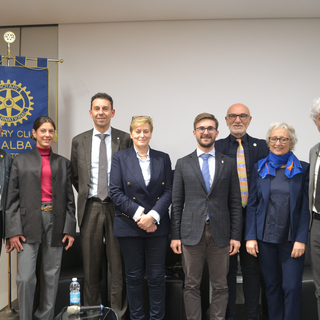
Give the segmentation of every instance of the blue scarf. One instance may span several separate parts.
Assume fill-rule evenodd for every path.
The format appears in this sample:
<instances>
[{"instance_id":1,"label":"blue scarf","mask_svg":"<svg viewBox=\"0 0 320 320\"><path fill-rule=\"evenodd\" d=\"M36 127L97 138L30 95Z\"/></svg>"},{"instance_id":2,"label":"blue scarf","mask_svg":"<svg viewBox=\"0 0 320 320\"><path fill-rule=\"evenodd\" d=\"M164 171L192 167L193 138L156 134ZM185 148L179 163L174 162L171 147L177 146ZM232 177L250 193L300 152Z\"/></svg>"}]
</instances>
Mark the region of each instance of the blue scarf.
<instances>
[{"instance_id":1,"label":"blue scarf","mask_svg":"<svg viewBox=\"0 0 320 320\"><path fill-rule=\"evenodd\" d=\"M286 164L285 174L288 178L292 178L294 175L304 172L300 162L294 154L290 151L284 155L276 155L273 153L271 151L267 157L258 161L258 173L263 179L268 175L276 176L276 169Z\"/></svg>"}]
</instances>

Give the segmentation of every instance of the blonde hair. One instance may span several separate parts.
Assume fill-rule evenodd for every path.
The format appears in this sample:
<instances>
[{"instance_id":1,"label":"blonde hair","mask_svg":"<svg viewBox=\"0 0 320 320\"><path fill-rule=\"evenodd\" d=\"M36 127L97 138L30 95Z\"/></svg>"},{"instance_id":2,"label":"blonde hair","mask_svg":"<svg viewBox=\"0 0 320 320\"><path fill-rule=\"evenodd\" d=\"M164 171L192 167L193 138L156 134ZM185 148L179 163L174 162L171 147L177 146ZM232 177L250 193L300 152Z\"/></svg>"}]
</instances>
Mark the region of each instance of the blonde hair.
<instances>
[{"instance_id":1,"label":"blonde hair","mask_svg":"<svg viewBox=\"0 0 320 320\"><path fill-rule=\"evenodd\" d=\"M130 134L136 127L146 124L144 123L148 123L149 124L151 133L153 132L153 119L148 116L135 116L137 117L133 117L133 118L130 125Z\"/></svg>"}]
</instances>

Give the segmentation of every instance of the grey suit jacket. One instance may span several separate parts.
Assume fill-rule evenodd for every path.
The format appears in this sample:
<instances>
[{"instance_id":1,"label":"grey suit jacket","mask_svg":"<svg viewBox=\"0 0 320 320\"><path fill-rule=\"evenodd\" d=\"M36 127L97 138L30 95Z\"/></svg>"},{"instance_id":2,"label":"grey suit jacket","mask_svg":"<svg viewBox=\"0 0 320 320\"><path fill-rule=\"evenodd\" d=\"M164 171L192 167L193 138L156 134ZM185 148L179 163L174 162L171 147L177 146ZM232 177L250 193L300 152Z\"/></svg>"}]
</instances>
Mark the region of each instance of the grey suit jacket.
<instances>
[{"instance_id":1,"label":"grey suit jacket","mask_svg":"<svg viewBox=\"0 0 320 320\"><path fill-rule=\"evenodd\" d=\"M2 210L0 218L0 242L2 238L5 239L5 213L7 194L7 190L12 160L11 155L5 152L4 150L0 149L0 176L1 198L1 204ZM0 252L1 254L1 249L2 247L0 243L0 245Z\"/></svg>"},{"instance_id":2,"label":"grey suit jacket","mask_svg":"<svg viewBox=\"0 0 320 320\"><path fill-rule=\"evenodd\" d=\"M78 193L77 211L78 213L78 224L80 228L83 218L85 213L86 201L87 201L90 184L91 168L91 159L92 137L93 129L75 136L72 141L71 159L73 182L73 184ZM127 148L131 146L132 142L128 133L121 131L117 129L111 128L112 148L112 156L116 152Z\"/></svg>"},{"instance_id":3,"label":"grey suit jacket","mask_svg":"<svg viewBox=\"0 0 320 320\"><path fill-rule=\"evenodd\" d=\"M310 172L309 187L309 209L311 213L312 213L313 205L313 200L314 186L315 180L314 182L315 174L315 168L317 160L318 155L320 155L320 143L319 143L314 146L311 149L309 153ZM312 222L312 214L311 215L311 224Z\"/></svg>"},{"instance_id":4,"label":"grey suit jacket","mask_svg":"<svg viewBox=\"0 0 320 320\"><path fill-rule=\"evenodd\" d=\"M41 194L41 174L42 162L41 155L36 147L31 151L20 155L15 158L12 164L10 175L6 208L6 239L18 235L23 235L26 239L26 243L42 243L42 231ZM74 199L71 177L71 168L70 161L63 157L54 153L51 151L50 158L50 162L52 177L53 229L51 242L51 246L63 246L62 240L64 235L68 234L75 237L76 225Z\"/></svg>"},{"instance_id":5,"label":"grey suit jacket","mask_svg":"<svg viewBox=\"0 0 320 320\"><path fill-rule=\"evenodd\" d=\"M172 235L172 239L181 239L182 244L187 245L196 245L200 240L204 229L206 218L206 212L209 212L211 230L214 241L220 247L225 247L230 245L230 239L241 240L242 226L242 209L239 183L235 160L216 151L215 156L215 176L209 194L207 193L204 180L200 168L196 151L179 160L176 165L174 177L172 199L171 231Z\"/></svg>"}]
</instances>

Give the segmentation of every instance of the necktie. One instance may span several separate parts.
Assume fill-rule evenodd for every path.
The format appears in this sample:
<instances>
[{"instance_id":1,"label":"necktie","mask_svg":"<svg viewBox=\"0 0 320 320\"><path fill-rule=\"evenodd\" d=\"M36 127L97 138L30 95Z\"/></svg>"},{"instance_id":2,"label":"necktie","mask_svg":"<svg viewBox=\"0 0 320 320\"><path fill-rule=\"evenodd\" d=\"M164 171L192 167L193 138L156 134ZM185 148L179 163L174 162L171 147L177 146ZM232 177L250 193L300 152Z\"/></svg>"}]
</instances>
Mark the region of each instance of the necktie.
<instances>
[{"instance_id":1,"label":"necktie","mask_svg":"<svg viewBox=\"0 0 320 320\"><path fill-rule=\"evenodd\" d=\"M246 207L248 200L248 186L246 170L245 158L244 153L244 149L241 143L241 139L237 139L239 145L237 149L237 168L240 185L242 204L243 207Z\"/></svg>"},{"instance_id":2,"label":"necktie","mask_svg":"<svg viewBox=\"0 0 320 320\"><path fill-rule=\"evenodd\" d=\"M201 157L203 160L202 169L202 173L206 187L208 194L210 190L210 173L209 171L208 158L212 155L203 153L201 156ZM208 211L206 215L206 220L209 220L209 216Z\"/></svg>"},{"instance_id":3,"label":"necktie","mask_svg":"<svg viewBox=\"0 0 320 320\"><path fill-rule=\"evenodd\" d=\"M320 212L320 165L319 168L317 179L316 190L315 200L314 204L317 211L318 212Z\"/></svg>"},{"instance_id":4,"label":"necktie","mask_svg":"<svg viewBox=\"0 0 320 320\"><path fill-rule=\"evenodd\" d=\"M200 155L203 160L202 169L202 173L205 183L207 191L209 194L210 188L210 175L209 170L208 159L210 156L210 154L206 154L204 153Z\"/></svg>"},{"instance_id":5,"label":"necktie","mask_svg":"<svg viewBox=\"0 0 320 320\"><path fill-rule=\"evenodd\" d=\"M107 136L107 134L98 134L97 136L101 139L100 143L99 158L98 182L97 196L102 200L106 199L108 195L108 167L107 163L106 146L105 139Z\"/></svg>"}]
</instances>

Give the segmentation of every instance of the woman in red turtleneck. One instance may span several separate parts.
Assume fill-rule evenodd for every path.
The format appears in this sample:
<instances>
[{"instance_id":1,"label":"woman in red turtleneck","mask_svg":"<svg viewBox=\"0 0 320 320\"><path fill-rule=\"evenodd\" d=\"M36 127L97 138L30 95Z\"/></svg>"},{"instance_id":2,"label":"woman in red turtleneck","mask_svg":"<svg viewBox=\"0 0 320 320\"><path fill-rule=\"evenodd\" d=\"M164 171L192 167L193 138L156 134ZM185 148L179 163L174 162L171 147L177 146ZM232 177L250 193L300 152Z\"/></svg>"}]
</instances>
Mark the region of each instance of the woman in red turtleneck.
<instances>
[{"instance_id":1,"label":"woman in red turtleneck","mask_svg":"<svg viewBox=\"0 0 320 320\"><path fill-rule=\"evenodd\" d=\"M67 251L73 244L76 227L74 200L71 179L71 166L69 160L52 152L51 147L54 137L55 125L52 119L46 116L41 116L34 121L31 138L36 141L36 146L32 151L22 154L14 159L10 175L5 219L6 223L7 253L15 249L18 251L19 268L17 276L18 297L20 314L20 320L30 320L35 319L52 320L54 316L54 308L60 271L63 245ZM33 316L33 304L36 281L36 262L40 244L42 244L42 271L40 291L40 305Z\"/></svg>"}]
</instances>

